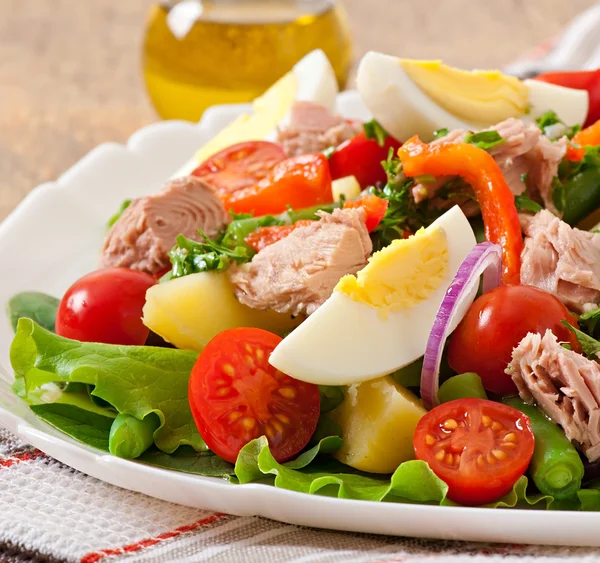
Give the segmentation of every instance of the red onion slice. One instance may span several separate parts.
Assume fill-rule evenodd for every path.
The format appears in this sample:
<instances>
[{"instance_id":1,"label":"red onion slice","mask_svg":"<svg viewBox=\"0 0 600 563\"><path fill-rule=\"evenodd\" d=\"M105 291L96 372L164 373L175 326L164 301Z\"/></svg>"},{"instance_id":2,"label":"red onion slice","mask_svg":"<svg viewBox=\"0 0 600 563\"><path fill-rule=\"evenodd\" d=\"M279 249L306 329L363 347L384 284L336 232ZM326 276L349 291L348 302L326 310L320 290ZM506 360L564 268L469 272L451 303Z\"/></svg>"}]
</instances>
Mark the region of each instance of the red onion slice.
<instances>
[{"instance_id":1,"label":"red onion slice","mask_svg":"<svg viewBox=\"0 0 600 563\"><path fill-rule=\"evenodd\" d=\"M428 340L424 357L421 378L421 395L425 408L430 409L439 404L438 394L439 388L439 371L443 352L446 340L462 319L472 302L479 283L479 278L483 273L483 289L484 293L500 285L502 273L501 249L499 245L488 242L484 242L476 245L463 261L447 291L436 315Z\"/></svg>"}]
</instances>

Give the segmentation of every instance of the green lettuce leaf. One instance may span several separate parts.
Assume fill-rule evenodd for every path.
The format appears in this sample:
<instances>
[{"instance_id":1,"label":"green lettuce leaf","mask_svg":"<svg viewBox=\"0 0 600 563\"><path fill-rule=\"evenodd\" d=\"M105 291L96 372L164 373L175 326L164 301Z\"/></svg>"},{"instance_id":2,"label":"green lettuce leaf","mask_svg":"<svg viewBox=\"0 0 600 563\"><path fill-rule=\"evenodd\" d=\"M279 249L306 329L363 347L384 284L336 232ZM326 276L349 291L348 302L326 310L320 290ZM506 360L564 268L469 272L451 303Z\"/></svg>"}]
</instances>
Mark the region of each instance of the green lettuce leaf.
<instances>
[{"instance_id":1,"label":"green lettuce leaf","mask_svg":"<svg viewBox=\"0 0 600 563\"><path fill-rule=\"evenodd\" d=\"M109 453L109 439L111 427L114 418L87 411L70 404L52 403L54 404L31 405L31 410L40 418L71 437L81 442ZM182 446L170 455L153 447L134 460L161 468L206 476L219 477L231 477L234 473L234 466L211 452L196 452L191 446Z\"/></svg>"},{"instance_id":2,"label":"green lettuce leaf","mask_svg":"<svg viewBox=\"0 0 600 563\"><path fill-rule=\"evenodd\" d=\"M323 440L316 446L303 453L294 461L280 464L272 457L266 437L261 437L247 444L240 453L235 468L235 473L241 484L259 480L268 475L275 475L274 486L311 494L333 494L338 497L365 500L403 500L411 502L440 502L445 498L447 487L429 468L425 462L415 460L403 463L391 477L376 478L363 474L353 473L352 469L336 462L324 463L318 458L318 463L312 463L321 455L334 452L342 443L340 438L330 437ZM337 471L347 469L347 473L332 471L334 467Z\"/></svg>"},{"instance_id":3,"label":"green lettuce leaf","mask_svg":"<svg viewBox=\"0 0 600 563\"><path fill-rule=\"evenodd\" d=\"M172 453L181 445L191 445L196 451L205 451L207 447L197 430L189 408L187 389L189 377L197 356L197 352L165 348L126 346L79 342L63 338L44 329L29 319L20 319L10 352L11 363L19 386L26 398L35 390L48 383L82 383L94 386L92 394L110 404L118 413L129 414L141 420L153 412L159 417L161 424L154 434L154 440L157 447L167 453Z\"/></svg>"},{"instance_id":4,"label":"green lettuce leaf","mask_svg":"<svg viewBox=\"0 0 600 563\"><path fill-rule=\"evenodd\" d=\"M50 404L30 405L31 410L41 419L78 441L107 452L109 451L109 433L114 418L109 417L82 409L70 404L52 403Z\"/></svg>"},{"instance_id":5,"label":"green lettuce leaf","mask_svg":"<svg viewBox=\"0 0 600 563\"><path fill-rule=\"evenodd\" d=\"M171 454L167 454L153 447L138 457L135 461L144 463L165 469L174 470L197 475L228 478L234 474L234 466L211 452L197 452L192 448L188 446L182 446L175 452Z\"/></svg>"},{"instance_id":6,"label":"green lettuce leaf","mask_svg":"<svg viewBox=\"0 0 600 563\"><path fill-rule=\"evenodd\" d=\"M22 292L12 297L7 304L7 313L13 330L16 331L17 323L20 318L30 318L46 329L54 332L55 328L55 320L60 300L56 298L40 292Z\"/></svg>"}]
</instances>

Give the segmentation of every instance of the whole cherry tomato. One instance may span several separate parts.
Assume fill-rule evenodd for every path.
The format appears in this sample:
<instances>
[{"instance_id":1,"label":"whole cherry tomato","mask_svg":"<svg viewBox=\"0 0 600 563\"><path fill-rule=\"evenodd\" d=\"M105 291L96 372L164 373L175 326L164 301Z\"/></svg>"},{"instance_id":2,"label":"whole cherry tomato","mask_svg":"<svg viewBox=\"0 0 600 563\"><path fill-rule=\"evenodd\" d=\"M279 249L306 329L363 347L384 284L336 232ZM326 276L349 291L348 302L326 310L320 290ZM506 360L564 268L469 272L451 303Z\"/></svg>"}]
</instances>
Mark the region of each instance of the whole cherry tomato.
<instances>
[{"instance_id":1,"label":"whole cherry tomato","mask_svg":"<svg viewBox=\"0 0 600 563\"><path fill-rule=\"evenodd\" d=\"M560 341L568 342L576 350L581 349L574 335L560 322L564 320L577 327L577 320L555 296L535 287L524 285L507 285L498 287L477 298L467 312L463 319L449 339L448 360L452 369L459 373L474 372L480 376L486 390L503 395L516 394L516 388L510 376L504 372L511 359L512 351L529 332L544 334L550 328Z\"/></svg>"},{"instance_id":2,"label":"whole cherry tomato","mask_svg":"<svg viewBox=\"0 0 600 563\"><path fill-rule=\"evenodd\" d=\"M92 272L77 280L67 291L60 302L56 318L56 332L61 336L79 341L126 345L144 345L150 331L142 322L142 309L145 303L146 290L156 283L155 278L142 272L121 268L109 268Z\"/></svg>"}]
</instances>

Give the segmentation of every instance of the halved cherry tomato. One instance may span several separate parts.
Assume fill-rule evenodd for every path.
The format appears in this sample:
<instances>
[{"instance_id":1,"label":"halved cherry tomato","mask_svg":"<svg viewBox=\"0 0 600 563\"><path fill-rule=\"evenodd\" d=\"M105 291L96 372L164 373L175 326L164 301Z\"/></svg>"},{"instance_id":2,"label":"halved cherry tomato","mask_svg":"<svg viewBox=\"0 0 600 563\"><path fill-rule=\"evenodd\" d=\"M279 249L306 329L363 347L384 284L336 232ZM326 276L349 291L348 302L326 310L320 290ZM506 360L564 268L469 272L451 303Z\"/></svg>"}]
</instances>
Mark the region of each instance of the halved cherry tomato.
<instances>
[{"instance_id":1,"label":"halved cherry tomato","mask_svg":"<svg viewBox=\"0 0 600 563\"><path fill-rule=\"evenodd\" d=\"M268 361L271 353L282 339L275 334L256 328L236 328L222 332L212 339L200 355L192 371L189 383L189 398L190 408L199 432L210 449L216 454L226 460L234 463L241 448L250 441L263 435L267 437L271 452L277 461L281 462L291 458L304 448L315 430L319 416L320 400L318 386L293 379L271 366Z\"/></svg>"},{"instance_id":2,"label":"halved cherry tomato","mask_svg":"<svg viewBox=\"0 0 600 563\"><path fill-rule=\"evenodd\" d=\"M315 222L311 220L300 220L291 225L287 225L263 227L258 228L257 230L249 234L244 240L251 248L257 252L286 237L297 228L309 225Z\"/></svg>"},{"instance_id":3,"label":"halved cherry tomato","mask_svg":"<svg viewBox=\"0 0 600 563\"><path fill-rule=\"evenodd\" d=\"M378 226L383 219L388 208L389 202L372 194L363 197L356 200L345 201L344 208L361 208L365 210L366 216L366 226L368 231L371 232Z\"/></svg>"},{"instance_id":4,"label":"halved cherry tomato","mask_svg":"<svg viewBox=\"0 0 600 563\"><path fill-rule=\"evenodd\" d=\"M386 182L386 174L380 162L387 160L390 148L394 148L394 153L403 144L392 137L386 137L383 147L379 145L376 139L367 139L363 131L356 136L338 146L330 158L329 163L333 180L349 176L354 176L363 188L374 185L378 182Z\"/></svg>"},{"instance_id":5,"label":"halved cherry tomato","mask_svg":"<svg viewBox=\"0 0 600 563\"><path fill-rule=\"evenodd\" d=\"M600 119L600 69L585 71L573 71L551 72L540 74L534 79L570 88L584 90L588 91L589 101L589 106L587 118L583 126L587 127ZM575 125L571 123L569 125Z\"/></svg>"},{"instance_id":6,"label":"halved cherry tomato","mask_svg":"<svg viewBox=\"0 0 600 563\"><path fill-rule=\"evenodd\" d=\"M274 166L287 158L283 149L279 144L263 141L250 141L233 145L219 152L208 159L190 174L204 179L220 193L231 193L241 189L253 186L270 172Z\"/></svg>"},{"instance_id":7,"label":"halved cherry tomato","mask_svg":"<svg viewBox=\"0 0 600 563\"><path fill-rule=\"evenodd\" d=\"M331 186L332 182L328 162L325 156L321 154L309 154L286 159L275 166L267 176L254 185L249 186L221 196L226 208L238 213L252 213L256 216L282 213L290 207L297 209L301 209L332 202L333 198Z\"/></svg>"},{"instance_id":8,"label":"halved cherry tomato","mask_svg":"<svg viewBox=\"0 0 600 563\"><path fill-rule=\"evenodd\" d=\"M507 285L497 287L476 299L450 338L448 349L448 362L457 373L474 372L480 376L486 390L503 395L516 394L517 390L515 384L505 370L511 359L512 351L525 336L529 332L544 334L550 328L560 341L568 342L576 351L581 349L575 337L561 322L565 320L577 328L577 320L555 296L535 287L523 285Z\"/></svg>"},{"instance_id":9,"label":"halved cherry tomato","mask_svg":"<svg viewBox=\"0 0 600 563\"><path fill-rule=\"evenodd\" d=\"M156 284L156 280L151 276L142 272L121 268L109 268L92 272L77 280L67 291L60 302L56 318L56 332L61 336L79 341L126 345L144 345L150 331L142 322L142 313L147 289Z\"/></svg>"},{"instance_id":10,"label":"halved cherry tomato","mask_svg":"<svg viewBox=\"0 0 600 563\"><path fill-rule=\"evenodd\" d=\"M436 407L422 417L416 427L413 441L416 458L427 462L434 473L448 485L448 498L458 503L466 505L479 505L493 502L509 492L519 477L524 474L532 458L534 447L534 437L528 417L512 407L483 399L465 398L448 402Z\"/></svg>"}]
</instances>

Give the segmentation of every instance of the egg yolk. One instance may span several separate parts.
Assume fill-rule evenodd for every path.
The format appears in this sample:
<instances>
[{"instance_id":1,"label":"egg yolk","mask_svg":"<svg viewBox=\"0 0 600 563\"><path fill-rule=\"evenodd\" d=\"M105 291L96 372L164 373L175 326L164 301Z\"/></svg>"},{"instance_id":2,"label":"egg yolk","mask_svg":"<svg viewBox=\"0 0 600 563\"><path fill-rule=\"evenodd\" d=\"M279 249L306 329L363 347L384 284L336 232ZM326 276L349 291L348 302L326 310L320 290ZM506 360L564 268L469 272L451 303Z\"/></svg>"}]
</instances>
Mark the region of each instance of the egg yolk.
<instances>
[{"instance_id":1,"label":"egg yolk","mask_svg":"<svg viewBox=\"0 0 600 563\"><path fill-rule=\"evenodd\" d=\"M420 229L415 235L403 240L395 240L388 246L373 254L368 263L356 276L348 275L342 277L336 286L335 291L344 293L351 299L380 309L384 315L394 311L408 309L429 298L440 286L446 277L448 269L448 245L445 231L439 227L431 227L427 229Z\"/></svg>"},{"instance_id":2,"label":"egg yolk","mask_svg":"<svg viewBox=\"0 0 600 563\"><path fill-rule=\"evenodd\" d=\"M529 93L527 86L517 78L505 75L498 71L486 71L482 70L466 71L445 65L438 61L416 61L401 58L402 67L419 88L445 110L468 123L487 126L491 123L497 123L510 117L520 117L527 111Z\"/></svg>"}]
</instances>

